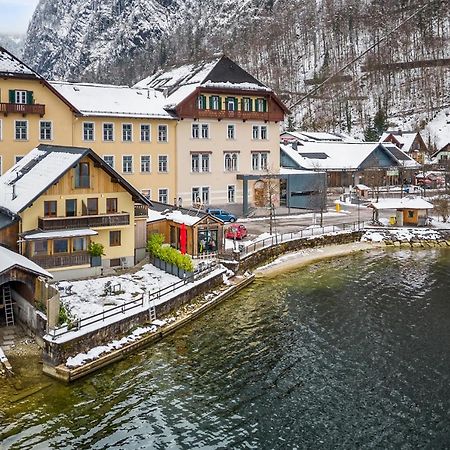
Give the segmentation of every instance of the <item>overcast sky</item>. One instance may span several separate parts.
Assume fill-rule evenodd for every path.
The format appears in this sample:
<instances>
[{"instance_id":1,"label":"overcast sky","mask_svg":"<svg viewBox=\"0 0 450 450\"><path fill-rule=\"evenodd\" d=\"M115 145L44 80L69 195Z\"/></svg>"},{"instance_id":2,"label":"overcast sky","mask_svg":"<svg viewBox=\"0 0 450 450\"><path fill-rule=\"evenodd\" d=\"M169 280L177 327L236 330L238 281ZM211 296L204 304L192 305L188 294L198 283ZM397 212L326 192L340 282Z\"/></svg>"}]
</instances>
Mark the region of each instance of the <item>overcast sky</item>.
<instances>
[{"instance_id":1,"label":"overcast sky","mask_svg":"<svg viewBox=\"0 0 450 450\"><path fill-rule=\"evenodd\" d=\"M21 34L25 33L34 10L39 0L0 0L0 33L14 33Z\"/></svg>"}]
</instances>

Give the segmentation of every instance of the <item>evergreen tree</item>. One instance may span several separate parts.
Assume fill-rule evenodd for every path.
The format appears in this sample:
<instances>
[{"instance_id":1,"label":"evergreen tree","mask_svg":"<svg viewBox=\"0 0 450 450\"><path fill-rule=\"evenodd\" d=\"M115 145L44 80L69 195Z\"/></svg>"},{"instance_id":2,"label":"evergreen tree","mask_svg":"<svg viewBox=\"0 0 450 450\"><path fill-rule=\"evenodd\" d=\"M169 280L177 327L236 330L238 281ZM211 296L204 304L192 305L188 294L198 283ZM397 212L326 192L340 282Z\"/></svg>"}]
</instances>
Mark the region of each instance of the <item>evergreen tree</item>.
<instances>
[{"instance_id":1,"label":"evergreen tree","mask_svg":"<svg viewBox=\"0 0 450 450\"><path fill-rule=\"evenodd\" d=\"M385 112L382 108L379 108L377 112L374 117L373 126L378 135L377 141L380 138L383 133L383 132L387 130L388 126L387 125L387 116Z\"/></svg>"},{"instance_id":2,"label":"evergreen tree","mask_svg":"<svg viewBox=\"0 0 450 450\"><path fill-rule=\"evenodd\" d=\"M292 116L288 116L287 128L288 129L286 130L290 132L295 131L296 127L296 123L294 117Z\"/></svg>"},{"instance_id":3,"label":"evergreen tree","mask_svg":"<svg viewBox=\"0 0 450 450\"><path fill-rule=\"evenodd\" d=\"M378 133L374 126L371 119L369 122L367 126L364 131L364 138L366 142L377 142L382 134L378 134Z\"/></svg>"}]
</instances>

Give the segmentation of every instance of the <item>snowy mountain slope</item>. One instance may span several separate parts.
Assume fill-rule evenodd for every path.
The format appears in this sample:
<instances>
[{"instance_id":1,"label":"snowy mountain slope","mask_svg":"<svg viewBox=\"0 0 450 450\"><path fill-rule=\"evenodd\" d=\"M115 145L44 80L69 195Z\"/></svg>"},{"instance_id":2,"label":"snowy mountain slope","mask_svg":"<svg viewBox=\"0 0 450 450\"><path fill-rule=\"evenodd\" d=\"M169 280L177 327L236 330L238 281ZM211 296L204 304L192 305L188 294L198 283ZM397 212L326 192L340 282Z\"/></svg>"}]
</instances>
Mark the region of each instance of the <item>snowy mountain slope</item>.
<instances>
[{"instance_id":1,"label":"snowy mountain slope","mask_svg":"<svg viewBox=\"0 0 450 450\"><path fill-rule=\"evenodd\" d=\"M383 0L40 0L29 29L24 54L25 61L49 78L131 84L144 78L163 65L197 60L223 51L263 82L275 88L288 105L294 105L321 82L351 61L356 61L331 82L293 108L298 124L313 130L360 132L380 108L387 112L392 126L406 124L411 130L420 127L450 102L450 12L448 0L401 0L397 1ZM381 40L380 44L362 57L357 57ZM388 35L397 26L397 31Z\"/></svg>"}]
</instances>

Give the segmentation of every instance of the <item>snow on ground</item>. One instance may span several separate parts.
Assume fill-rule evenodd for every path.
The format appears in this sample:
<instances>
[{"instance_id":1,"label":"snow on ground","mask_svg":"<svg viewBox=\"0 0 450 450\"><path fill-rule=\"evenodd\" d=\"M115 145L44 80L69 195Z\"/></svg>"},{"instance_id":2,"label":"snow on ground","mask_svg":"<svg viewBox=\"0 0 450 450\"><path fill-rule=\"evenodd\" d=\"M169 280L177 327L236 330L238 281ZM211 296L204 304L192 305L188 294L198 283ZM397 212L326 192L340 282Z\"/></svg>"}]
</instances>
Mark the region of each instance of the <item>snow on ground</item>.
<instances>
[{"instance_id":1,"label":"snow on ground","mask_svg":"<svg viewBox=\"0 0 450 450\"><path fill-rule=\"evenodd\" d=\"M61 301L74 318L85 318L104 311L105 310L130 301L144 293L156 291L180 281L178 278L163 271L150 264L145 264L142 269L135 273L117 276L113 276L77 281L64 281L59 283L58 287L61 292ZM115 289L115 293L106 294L106 288L108 285L113 289Z\"/></svg>"},{"instance_id":2,"label":"snow on ground","mask_svg":"<svg viewBox=\"0 0 450 450\"><path fill-rule=\"evenodd\" d=\"M402 228L382 229L376 228L374 229L368 229L361 238L361 241L370 242L381 242L386 240L406 242L425 240L441 240L442 236L438 231L427 228Z\"/></svg>"},{"instance_id":3,"label":"snow on ground","mask_svg":"<svg viewBox=\"0 0 450 450\"><path fill-rule=\"evenodd\" d=\"M280 216L276 216L275 219L287 218L291 219L312 218L316 217L317 219L320 215L319 211L316 213L307 213L294 215ZM245 218L239 219L239 223L255 222L267 220L267 216L263 216L265 217L261 217ZM329 211L323 213L323 217L340 217L349 213L345 212L339 212Z\"/></svg>"}]
</instances>

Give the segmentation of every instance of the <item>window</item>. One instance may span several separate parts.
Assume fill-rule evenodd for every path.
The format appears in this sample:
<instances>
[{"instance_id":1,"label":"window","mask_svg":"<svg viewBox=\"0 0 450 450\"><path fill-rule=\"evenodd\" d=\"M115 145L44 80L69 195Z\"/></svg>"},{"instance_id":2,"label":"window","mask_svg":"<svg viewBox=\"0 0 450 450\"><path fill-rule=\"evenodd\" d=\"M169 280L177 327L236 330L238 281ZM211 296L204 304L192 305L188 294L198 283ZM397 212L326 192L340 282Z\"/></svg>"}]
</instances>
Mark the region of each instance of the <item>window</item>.
<instances>
[{"instance_id":1,"label":"window","mask_svg":"<svg viewBox=\"0 0 450 450\"><path fill-rule=\"evenodd\" d=\"M122 124L122 141L125 142L131 142L132 140L132 124Z\"/></svg>"},{"instance_id":2,"label":"window","mask_svg":"<svg viewBox=\"0 0 450 450\"><path fill-rule=\"evenodd\" d=\"M141 142L150 142L151 138L150 129L151 131L150 125L148 124L141 124L140 127L140 138Z\"/></svg>"},{"instance_id":3,"label":"window","mask_svg":"<svg viewBox=\"0 0 450 450\"><path fill-rule=\"evenodd\" d=\"M43 240L41 241L35 241L34 244L34 254L48 254L48 242L47 240Z\"/></svg>"},{"instance_id":4,"label":"window","mask_svg":"<svg viewBox=\"0 0 450 450\"><path fill-rule=\"evenodd\" d=\"M233 97L227 97L226 102L227 110L230 111L236 111L237 109L237 99Z\"/></svg>"},{"instance_id":5,"label":"window","mask_svg":"<svg viewBox=\"0 0 450 450\"><path fill-rule=\"evenodd\" d=\"M14 103L19 104L26 104L27 102L27 91L26 91L19 90L15 91L15 99Z\"/></svg>"},{"instance_id":6,"label":"window","mask_svg":"<svg viewBox=\"0 0 450 450\"><path fill-rule=\"evenodd\" d=\"M198 205L201 203L200 192L200 188L198 187L193 187L191 193L192 204L194 205Z\"/></svg>"},{"instance_id":7,"label":"window","mask_svg":"<svg viewBox=\"0 0 450 450\"><path fill-rule=\"evenodd\" d=\"M208 153L193 153L191 156L191 168L192 172L209 172L210 170L210 154Z\"/></svg>"},{"instance_id":8,"label":"window","mask_svg":"<svg viewBox=\"0 0 450 450\"><path fill-rule=\"evenodd\" d=\"M219 96L210 96L210 109L213 110L220 110L221 108L221 100Z\"/></svg>"},{"instance_id":9,"label":"window","mask_svg":"<svg viewBox=\"0 0 450 450\"><path fill-rule=\"evenodd\" d=\"M202 203L205 204L209 204L209 187L202 187Z\"/></svg>"},{"instance_id":10,"label":"window","mask_svg":"<svg viewBox=\"0 0 450 450\"><path fill-rule=\"evenodd\" d=\"M225 171L234 172L238 170L238 153L236 152L228 152L224 154L224 167Z\"/></svg>"},{"instance_id":11,"label":"window","mask_svg":"<svg viewBox=\"0 0 450 450\"><path fill-rule=\"evenodd\" d=\"M83 140L86 141L94 141L94 134L95 132L94 123L90 122L84 122L83 125Z\"/></svg>"},{"instance_id":12,"label":"window","mask_svg":"<svg viewBox=\"0 0 450 450\"><path fill-rule=\"evenodd\" d=\"M159 155L158 158L158 172L163 173L167 173L168 171L168 156L166 155Z\"/></svg>"},{"instance_id":13,"label":"window","mask_svg":"<svg viewBox=\"0 0 450 450\"><path fill-rule=\"evenodd\" d=\"M111 247L114 246L120 246L121 244L121 232L120 230L116 230L114 231L110 231L109 236L109 244Z\"/></svg>"},{"instance_id":14,"label":"window","mask_svg":"<svg viewBox=\"0 0 450 450\"><path fill-rule=\"evenodd\" d=\"M111 167L114 168L114 156L112 155L104 155L103 158L106 163Z\"/></svg>"},{"instance_id":15,"label":"window","mask_svg":"<svg viewBox=\"0 0 450 450\"><path fill-rule=\"evenodd\" d=\"M124 155L122 158L122 172L125 173L132 173L133 171L133 159L132 155Z\"/></svg>"},{"instance_id":16,"label":"window","mask_svg":"<svg viewBox=\"0 0 450 450\"><path fill-rule=\"evenodd\" d=\"M40 140L52 140L52 122L48 121L41 121L40 124Z\"/></svg>"},{"instance_id":17,"label":"window","mask_svg":"<svg viewBox=\"0 0 450 450\"><path fill-rule=\"evenodd\" d=\"M77 200L75 199L67 199L65 203L66 217L73 217L77 215Z\"/></svg>"},{"instance_id":18,"label":"window","mask_svg":"<svg viewBox=\"0 0 450 450\"><path fill-rule=\"evenodd\" d=\"M55 254L58 253L67 253L68 251L68 239L55 239L53 242L53 251Z\"/></svg>"},{"instance_id":19,"label":"window","mask_svg":"<svg viewBox=\"0 0 450 450\"><path fill-rule=\"evenodd\" d=\"M87 215L98 215L98 198L88 198L87 201Z\"/></svg>"},{"instance_id":20,"label":"window","mask_svg":"<svg viewBox=\"0 0 450 450\"><path fill-rule=\"evenodd\" d=\"M262 98L258 98L255 102L255 111L260 112L266 112L267 110L267 104L266 100Z\"/></svg>"},{"instance_id":21,"label":"window","mask_svg":"<svg viewBox=\"0 0 450 450\"><path fill-rule=\"evenodd\" d=\"M21 155L16 155L15 158L15 164L16 164L24 157Z\"/></svg>"},{"instance_id":22,"label":"window","mask_svg":"<svg viewBox=\"0 0 450 450\"><path fill-rule=\"evenodd\" d=\"M113 141L114 139L114 124L112 123L104 123L103 126L103 141L108 142Z\"/></svg>"},{"instance_id":23,"label":"window","mask_svg":"<svg viewBox=\"0 0 450 450\"><path fill-rule=\"evenodd\" d=\"M201 127L201 138L204 139L208 139L209 137L209 125L207 124L202 124Z\"/></svg>"},{"instance_id":24,"label":"window","mask_svg":"<svg viewBox=\"0 0 450 450\"><path fill-rule=\"evenodd\" d=\"M160 189L158 189L158 201L161 203L167 203L168 201L168 189L164 188Z\"/></svg>"},{"instance_id":25,"label":"window","mask_svg":"<svg viewBox=\"0 0 450 450\"><path fill-rule=\"evenodd\" d=\"M268 152L252 152L252 170L267 170L268 166Z\"/></svg>"},{"instance_id":26,"label":"window","mask_svg":"<svg viewBox=\"0 0 450 450\"><path fill-rule=\"evenodd\" d=\"M197 99L197 105L198 109L206 109L206 97L203 95L199 95Z\"/></svg>"},{"instance_id":27,"label":"window","mask_svg":"<svg viewBox=\"0 0 450 450\"><path fill-rule=\"evenodd\" d=\"M28 121L24 120L19 120L21 121L15 121L15 140L27 140L28 138Z\"/></svg>"},{"instance_id":28,"label":"window","mask_svg":"<svg viewBox=\"0 0 450 450\"><path fill-rule=\"evenodd\" d=\"M142 189L141 192L144 197L150 200L151 198L151 189Z\"/></svg>"},{"instance_id":29,"label":"window","mask_svg":"<svg viewBox=\"0 0 450 450\"><path fill-rule=\"evenodd\" d=\"M44 201L44 217L56 217L57 215L57 201Z\"/></svg>"},{"instance_id":30,"label":"window","mask_svg":"<svg viewBox=\"0 0 450 450\"><path fill-rule=\"evenodd\" d=\"M85 251L86 249L86 239L83 237L79 237L77 238L73 238L72 241L72 252L78 252Z\"/></svg>"},{"instance_id":31,"label":"window","mask_svg":"<svg viewBox=\"0 0 450 450\"><path fill-rule=\"evenodd\" d=\"M140 171L143 173L150 173L151 169L151 159L150 155L141 155L140 167Z\"/></svg>"},{"instance_id":32,"label":"window","mask_svg":"<svg viewBox=\"0 0 450 450\"><path fill-rule=\"evenodd\" d=\"M235 125L233 124L228 124L227 127L227 139L234 140L235 138Z\"/></svg>"},{"instance_id":33,"label":"window","mask_svg":"<svg viewBox=\"0 0 450 450\"><path fill-rule=\"evenodd\" d=\"M242 107L243 111L247 112L251 112L252 110L252 99L250 98L244 97L242 100Z\"/></svg>"},{"instance_id":34,"label":"window","mask_svg":"<svg viewBox=\"0 0 450 450\"><path fill-rule=\"evenodd\" d=\"M167 142L168 140L168 132L167 125L158 125L158 142Z\"/></svg>"},{"instance_id":35,"label":"window","mask_svg":"<svg viewBox=\"0 0 450 450\"><path fill-rule=\"evenodd\" d=\"M89 163L85 162L82 162L78 163L74 170L74 176L75 188L89 188L90 186L90 174Z\"/></svg>"},{"instance_id":36,"label":"window","mask_svg":"<svg viewBox=\"0 0 450 450\"><path fill-rule=\"evenodd\" d=\"M261 126L260 129L260 139L264 139L264 140L268 139L267 128L267 126Z\"/></svg>"},{"instance_id":37,"label":"window","mask_svg":"<svg viewBox=\"0 0 450 450\"><path fill-rule=\"evenodd\" d=\"M235 185L228 185L227 188L227 195L228 203L235 203Z\"/></svg>"},{"instance_id":38,"label":"window","mask_svg":"<svg viewBox=\"0 0 450 450\"><path fill-rule=\"evenodd\" d=\"M192 138L194 139L198 139L200 136L199 129L199 125L198 123L194 123L193 125L192 123Z\"/></svg>"},{"instance_id":39,"label":"window","mask_svg":"<svg viewBox=\"0 0 450 450\"><path fill-rule=\"evenodd\" d=\"M106 201L106 213L109 214L117 213L118 211L118 199L116 198L107 198Z\"/></svg>"},{"instance_id":40,"label":"window","mask_svg":"<svg viewBox=\"0 0 450 450\"><path fill-rule=\"evenodd\" d=\"M259 137L259 127L254 125L253 127L252 125L252 139L258 139Z\"/></svg>"}]
</instances>

